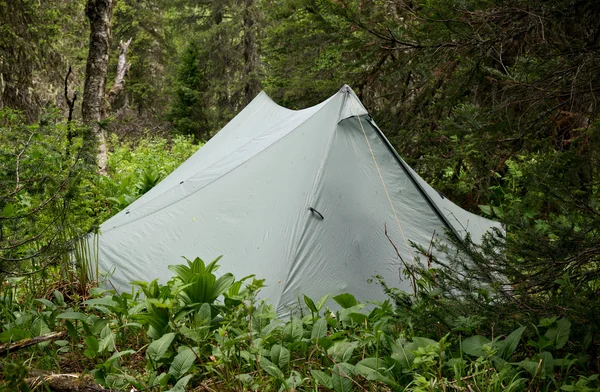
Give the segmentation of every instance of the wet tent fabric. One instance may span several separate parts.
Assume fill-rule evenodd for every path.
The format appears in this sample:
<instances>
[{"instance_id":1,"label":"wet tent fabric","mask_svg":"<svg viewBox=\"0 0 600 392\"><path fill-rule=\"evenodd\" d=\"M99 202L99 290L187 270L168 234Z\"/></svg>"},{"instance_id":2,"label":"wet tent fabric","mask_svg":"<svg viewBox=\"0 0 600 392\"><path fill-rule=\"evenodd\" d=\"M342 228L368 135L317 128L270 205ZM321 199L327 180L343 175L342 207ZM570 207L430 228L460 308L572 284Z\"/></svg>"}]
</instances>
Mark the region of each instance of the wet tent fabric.
<instances>
[{"instance_id":1,"label":"wet tent fabric","mask_svg":"<svg viewBox=\"0 0 600 392\"><path fill-rule=\"evenodd\" d=\"M321 104L299 111L290 110L277 105L263 91L200 150L154 188L102 225L99 240L99 267L105 271L114 271L110 278L112 285L121 290L129 290L131 281L160 279L163 283L172 275L167 266L184 262L182 256L192 259L199 256L207 262L221 255L219 273L231 272L239 278L252 274L264 279L267 286L260 293L261 298L269 299L280 314L285 314L298 304L298 298L303 294L316 298L328 293L352 292L360 300L385 299L381 287L371 281L375 275L382 276L387 284L408 291L412 285L401 275L402 265L385 234L385 227L405 261L413 259L414 251L407 246L409 240L427 247L433 236L443 239L445 228L464 236L468 232L476 242L490 227L499 227L496 223L463 210L439 194L417 175L394 151L351 89L346 86Z\"/></svg>"}]
</instances>

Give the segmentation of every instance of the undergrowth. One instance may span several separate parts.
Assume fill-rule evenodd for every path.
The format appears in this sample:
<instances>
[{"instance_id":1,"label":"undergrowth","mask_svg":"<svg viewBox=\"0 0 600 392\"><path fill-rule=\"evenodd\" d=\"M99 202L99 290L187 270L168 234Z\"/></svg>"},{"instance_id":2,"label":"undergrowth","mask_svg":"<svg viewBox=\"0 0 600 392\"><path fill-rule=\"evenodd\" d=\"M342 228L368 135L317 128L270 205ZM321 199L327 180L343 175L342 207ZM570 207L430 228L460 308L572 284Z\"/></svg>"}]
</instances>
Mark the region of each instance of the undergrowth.
<instances>
[{"instance_id":1,"label":"undergrowth","mask_svg":"<svg viewBox=\"0 0 600 392\"><path fill-rule=\"evenodd\" d=\"M5 293L0 302L2 313L1 342L12 342L57 331L67 331L63 338L38 344L28 349L6 354L2 391L29 390L26 368L38 368L61 372L89 373L96 383L112 390L176 391L193 390L259 390L272 391L315 390L352 391L399 390L422 391L598 391L598 376L585 371L586 358L572 351L571 322L565 318L546 318L535 324L524 324L507 334L484 336L478 334L478 317L447 319L448 330L437 336L423 336L414 325L416 311L422 315L431 310L418 296L410 298L410 305L396 306L390 301L364 304L349 293L315 299L304 296L304 308L295 315L280 319L269 303L255 299L265 282L249 275L237 281L232 274L216 275L218 259L208 264L198 258L185 264L170 267L175 276L166 283L137 281L133 291L120 293L96 287L91 289L87 298L66 298L59 289L44 298L18 303ZM443 331L433 326L433 335Z\"/></svg>"}]
</instances>

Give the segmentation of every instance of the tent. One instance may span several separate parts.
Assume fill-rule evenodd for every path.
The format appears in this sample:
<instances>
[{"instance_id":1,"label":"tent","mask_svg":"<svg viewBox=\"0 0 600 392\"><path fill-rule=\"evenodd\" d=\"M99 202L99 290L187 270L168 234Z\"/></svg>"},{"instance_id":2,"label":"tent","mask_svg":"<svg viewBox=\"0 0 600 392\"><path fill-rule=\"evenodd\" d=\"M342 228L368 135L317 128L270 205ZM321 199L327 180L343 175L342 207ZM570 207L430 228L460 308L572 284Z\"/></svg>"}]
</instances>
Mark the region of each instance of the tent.
<instances>
[{"instance_id":1,"label":"tent","mask_svg":"<svg viewBox=\"0 0 600 392\"><path fill-rule=\"evenodd\" d=\"M402 160L370 116L350 87L345 86L335 94L316 106L297 111L278 106L263 91L205 145L164 180L125 209L101 225L98 256L100 268L105 271L115 270L110 280L116 288L127 290L133 280L167 280L171 275L168 266L185 262L182 256L210 261L222 254L219 273L232 272L237 279L253 273L267 281L259 296L269 299L280 314L287 313L303 293L315 299L328 293L352 292L359 300L384 299L383 289L376 283L369 283L375 275L382 276L388 285L411 291L411 282L403 277L401 261L391 243L395 244L405 263L412 263L415 256L410 241L427 248L433 237L444 239L446 229L464 237L468 232L476 243L488 229L500 225L459 208L434 190Z\"/></svg>"}]
</instances>

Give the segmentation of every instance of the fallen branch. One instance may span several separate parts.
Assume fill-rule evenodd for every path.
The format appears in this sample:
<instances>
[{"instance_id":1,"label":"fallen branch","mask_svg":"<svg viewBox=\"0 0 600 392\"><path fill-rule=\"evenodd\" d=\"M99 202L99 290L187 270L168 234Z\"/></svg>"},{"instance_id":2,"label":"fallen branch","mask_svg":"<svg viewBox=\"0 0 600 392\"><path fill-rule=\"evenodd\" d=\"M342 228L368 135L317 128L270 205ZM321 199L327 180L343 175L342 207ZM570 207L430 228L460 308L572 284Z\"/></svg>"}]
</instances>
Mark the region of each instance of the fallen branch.
<instances>
[{"instance_id":1,"label":"fallen branch","mask_svg":"<svg viewBox=\"0 0 600 392\"><path fill-rule=\"evenodd\" d=\"M106 389L96 384L90 375L72 374L56 374L46 370L32 369L27 368L28 376L25 380L31 391L41 390L39 391L64 392L117 392L116 390ZM0 372L6 368L6 363L0 362ZM138 390L132 387L131 392L135 392Z\"/></svg>"},{"instance_id":2,"label":"fallen branch","mask_svg":"<svg viewBox=\"0 0 600 392\"><path fill-rule=\"evenodd\" d=\"M34 391L39 388L39 390L44 391L49 390L55 392L115 392L117 391L105 389L93 382L93 378L89 375L69 374L54 374L40 374L35 377L29 378L26 380L32 391ZM34 369L30 373L35 374Z\"/></svg>"},{"instance_id":3,"label":"fallen branch","mask_svg":"<svg viewBox=\"0 0 600 392\"><path fill-rule=\"evenodd\" d=\"M43 335L28 339L21 340L13 343L8 343L0 346L0 357L7 353L17 351L24 348L43 342L56 339L59 339L66 336L66 332L65 331L61 332L55 332Z\"/></svg>"}]
</instances>

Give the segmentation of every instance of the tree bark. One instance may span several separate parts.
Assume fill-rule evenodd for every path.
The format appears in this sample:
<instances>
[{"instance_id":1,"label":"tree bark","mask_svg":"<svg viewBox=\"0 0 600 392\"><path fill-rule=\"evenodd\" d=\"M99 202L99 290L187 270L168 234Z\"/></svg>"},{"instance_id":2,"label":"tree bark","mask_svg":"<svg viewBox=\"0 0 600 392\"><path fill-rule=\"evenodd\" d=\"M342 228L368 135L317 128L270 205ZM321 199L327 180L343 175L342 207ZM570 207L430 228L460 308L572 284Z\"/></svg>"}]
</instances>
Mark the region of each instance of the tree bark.
<instances>
[{"instance_id":1,"label":"tree bark","mask_svg":"<svg viewBox=\"0 0 600 392\"><path fill-rule=\"evenodd\" d=\"M107 174L107 151L105 130L101 128L99 123L103 118L106 83L109 61L111 29L111 22L114 0L87 0L86 14L90 23L90 36L89 51L86 69L86 75L82 106L82 115L84 123L91 126L99 141L97 157L98 170L100 174Z\"/></svg>"},{"instance_id":2,"label":"tree bark","mask_svg":"<svg viewBox=\"0 0 600 392\"><path fill-rule=\"evenodd\" d=\"M120 40L119 49L119 56L118 60L117 71L114 84L108 94L108 102L111 108L114 108L116 103L124 88L125 84L125 78L130 68L131 64L127 62L126 57L129 46L131 44L132 38L128 39L130 40L124 42Z\"/></svg>"},{"instance_id":3,"label":"tree bark","mask_svg":"<svg viewBox=\"0 0 600 392\"><path fill-rule=\"evenodd\" d=\"M245 79L244 90L244 98L246 106L260 91L261 87L257 72L260 66L260 62L256 40L257 30L255 19L254 0L244 0L243 20L244 28L243 45L244 49L243 53L244 59L244 75Z\"/></svg>"}]
</instances>

